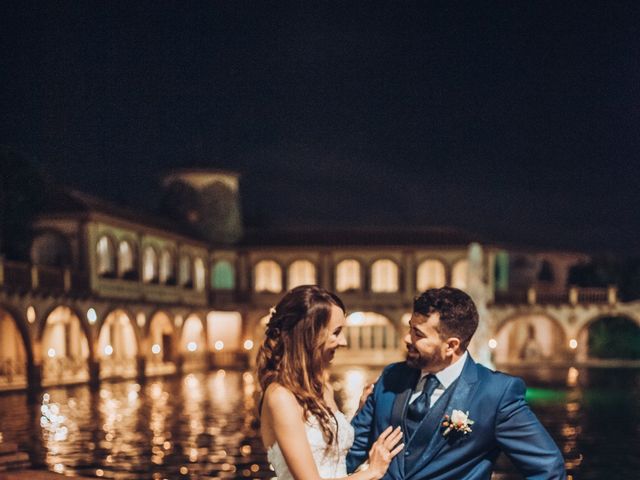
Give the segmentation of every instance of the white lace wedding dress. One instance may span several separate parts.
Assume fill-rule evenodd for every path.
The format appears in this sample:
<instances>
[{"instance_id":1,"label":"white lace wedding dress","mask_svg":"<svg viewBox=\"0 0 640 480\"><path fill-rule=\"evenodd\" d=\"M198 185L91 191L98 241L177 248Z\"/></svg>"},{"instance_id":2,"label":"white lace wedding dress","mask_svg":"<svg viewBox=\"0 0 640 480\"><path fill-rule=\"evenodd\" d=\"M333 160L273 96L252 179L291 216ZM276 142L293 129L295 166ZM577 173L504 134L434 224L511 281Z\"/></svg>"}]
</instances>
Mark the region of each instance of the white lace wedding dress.
<instances>
[{"instance_id":1,"label":"white lace wedding dress","mask_svg":"<svg viewBox=\"0 0 640 480\"><path fill-rule=\"evenodd\" d=\"M339 411L334 414L337 421L337 444L328 449L317 419L313 416L309 417L305 426L307 436L318 471L321 478L333 478L346 477L346 456L354 440L354 429L344 415ZM275 471L278 480L294 480L290 472L277 441L267 452L268 459Z\"/></svg>"}]
</instances>

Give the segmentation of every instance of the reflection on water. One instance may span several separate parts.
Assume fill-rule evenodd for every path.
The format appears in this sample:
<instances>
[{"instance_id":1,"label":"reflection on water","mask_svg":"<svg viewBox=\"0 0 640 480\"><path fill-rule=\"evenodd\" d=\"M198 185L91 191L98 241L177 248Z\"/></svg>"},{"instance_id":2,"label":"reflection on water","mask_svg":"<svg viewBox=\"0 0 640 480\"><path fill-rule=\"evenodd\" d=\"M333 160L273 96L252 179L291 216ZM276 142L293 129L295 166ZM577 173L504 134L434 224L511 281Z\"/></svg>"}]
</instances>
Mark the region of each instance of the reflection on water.
<instances>
[{"instance_id":1,"label":"reflection on water","mask_svg":"<svg viewBox=\"0 0 640 480\"><path fill-rule=\"evenodd\" d=\"M24 394L6 394L0 397L0 428L6 441L17 441L23 449L30 451L33 460L51 470L70 475L76 473L86 476L123 479L199 478L273 478L256 429L255 404L256 381L252 373L221 370L204 374L190 374L180 378L153 380L142 386L134 382L104 383L98 392L91 392L87 386L48 389L41 395L39 405L28 405ZM634 478L640 465L640 370L537 369L512 372L525 377L529 383L528 400L563 452L569 473L575 478L585 479L610 478ZM363 386L377 378L379 369L346 368L335 372L332 378L339 405L349 416L355 412ZM502 480L520 478L506 458L500 457L495 478Z\"/></svg>"}]
</instances>

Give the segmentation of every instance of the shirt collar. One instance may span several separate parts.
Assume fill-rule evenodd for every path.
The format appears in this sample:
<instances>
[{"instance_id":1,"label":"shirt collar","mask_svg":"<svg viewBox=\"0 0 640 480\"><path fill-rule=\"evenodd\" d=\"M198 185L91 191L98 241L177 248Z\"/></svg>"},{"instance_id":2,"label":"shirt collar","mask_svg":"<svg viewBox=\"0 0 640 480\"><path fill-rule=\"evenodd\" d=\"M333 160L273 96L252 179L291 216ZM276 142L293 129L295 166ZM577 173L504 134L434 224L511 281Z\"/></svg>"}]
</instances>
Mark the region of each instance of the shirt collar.
<instances>
[{"instance_id":1,"label":"shirt collar","mask_svg":"<svg viewBox=\"0 0 640 480\"><path fill-rule=\"evenodd\" d=\"M442 386L446 389L461 375L465 363L468 356L468 351L465 351L463 355L454 363L437 373L436 372L436 377ZM421 378L427 375L427 374L422 373Z\"/></svg>"}]
</instances>

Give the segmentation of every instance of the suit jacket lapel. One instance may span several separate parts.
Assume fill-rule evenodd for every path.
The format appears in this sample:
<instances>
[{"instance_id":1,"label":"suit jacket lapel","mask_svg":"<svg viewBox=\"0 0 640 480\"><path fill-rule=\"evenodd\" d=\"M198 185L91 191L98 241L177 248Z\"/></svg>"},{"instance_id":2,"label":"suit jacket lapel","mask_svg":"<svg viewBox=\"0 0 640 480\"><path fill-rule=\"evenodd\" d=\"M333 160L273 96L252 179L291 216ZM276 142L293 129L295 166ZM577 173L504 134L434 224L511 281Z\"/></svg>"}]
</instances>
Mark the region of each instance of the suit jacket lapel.
<instances>
[{"instance_id":1,"label":"suit jacket lapel","mask_svg":"<svg viewBox=\"0 0 640 480\"><path fill-rule=\"evenodd\" d=\"M406 435L407 430L405 421L406 417L406 411L409 400L419 377L420 372L419 370L411 369L410 373L407 375L404 387L400 393L395 396L391 414L390 425L394 427L401 426L403 433ZM402 452L394 458L398 462L392 462L397 464L401 478L403 477L404 467L404 456ZM406 439L402 440L406 443Z\"/></svg>"},{"instance_id":2,"label":"suit jacket lapel","mask_svg":"<svg viewBox=\"0 0 640 480\"><path fill-rule=\"evenodd\" d=\"M473 359L469 356L461 373L455 384L450 387L454 389L449 397L448 401L441 402L436 402L425 419L416 432L416 437L421 432L427 435L432 433L431 439L425 437L425 443L429 442L425 450L425 454L419 462L411 468L407 476L411 476L417 468L421 467L431 461L444 446L447 440L441 433L440 423L445 413L451 415L452 409L467 411L477 385L477 367ZM437 426L433 424L437 422Z\"/></svg>"}]
</instances>

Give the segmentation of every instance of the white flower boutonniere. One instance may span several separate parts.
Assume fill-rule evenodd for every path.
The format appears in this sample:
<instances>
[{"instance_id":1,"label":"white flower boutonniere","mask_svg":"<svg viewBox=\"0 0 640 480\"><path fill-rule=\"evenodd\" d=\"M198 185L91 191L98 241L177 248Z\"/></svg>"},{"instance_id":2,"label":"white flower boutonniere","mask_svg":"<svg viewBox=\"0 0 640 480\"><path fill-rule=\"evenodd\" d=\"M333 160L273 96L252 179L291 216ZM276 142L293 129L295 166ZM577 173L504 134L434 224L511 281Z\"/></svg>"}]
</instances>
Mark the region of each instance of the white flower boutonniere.
<instances>
[{"instance_id":1,"label":"white flower boutonniere","mask_svg":"<svg viewBox=\"0 0 640 480\"><path fill-rule=\"evenodd\" d=\"M472 432L471 427L475 422L469 418L469 412L463 412L463 411L453 409L451 416L445 415L441 426L444 428L443 436L446 436L453 432L463 434L461 435L466 435Z\"/></svg>"}]
</instances>

